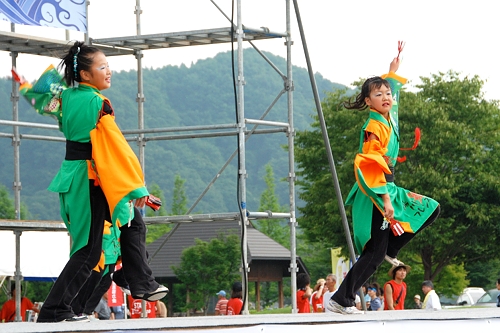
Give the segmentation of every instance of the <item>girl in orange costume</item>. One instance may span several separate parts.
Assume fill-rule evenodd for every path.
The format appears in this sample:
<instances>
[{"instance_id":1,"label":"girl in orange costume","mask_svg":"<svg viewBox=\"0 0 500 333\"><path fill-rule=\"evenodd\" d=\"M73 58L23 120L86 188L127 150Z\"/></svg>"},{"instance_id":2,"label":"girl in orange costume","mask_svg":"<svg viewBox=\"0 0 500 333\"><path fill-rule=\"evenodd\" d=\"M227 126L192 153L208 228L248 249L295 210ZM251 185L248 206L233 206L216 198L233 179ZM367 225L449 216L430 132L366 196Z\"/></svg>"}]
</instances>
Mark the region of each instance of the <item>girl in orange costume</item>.
<instances>
[{"instance_id":1,"label":"girl in orange costume","mask_svg":"<svg viewBox=\"0 0 500 333\"><path fill-rule=\"evenodd\" d=\"M361 255L327 305L331 311L343 314L363 314L354 306L355 294L385 259L395 266L404 264L396 258L400 250L420 231L434 222L440 211L438 202L430 198L409 191L394 184L394 170L399 150L398 103L399 90L407 81L396 74L400 63L399 57L391 61L389 73L380 77L372 77L365 81L354 102L347 102L343 105L348 109L363 110L370 107L369 118L361 129L359 151L354 162L356 181L346 201L346 205L352 205L354 239L357 250Z\"/></svg>"}]
</instances>

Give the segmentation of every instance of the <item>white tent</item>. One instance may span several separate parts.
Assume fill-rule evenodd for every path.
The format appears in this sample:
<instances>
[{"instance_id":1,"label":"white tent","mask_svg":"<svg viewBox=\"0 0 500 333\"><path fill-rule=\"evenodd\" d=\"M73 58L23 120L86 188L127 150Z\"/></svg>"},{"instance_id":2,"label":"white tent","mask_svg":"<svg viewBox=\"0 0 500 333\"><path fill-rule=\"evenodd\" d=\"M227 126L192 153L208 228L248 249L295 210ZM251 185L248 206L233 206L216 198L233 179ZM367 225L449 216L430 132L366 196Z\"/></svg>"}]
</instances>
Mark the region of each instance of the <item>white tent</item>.
<instances>
[{"instance_id":1,"label":"white tent","mask_svg":"<svg viewBox=\"0 0 500 333\"><path fill-rule=\"evenodd\" d=\"M20 268L22 276L26 280L55 280L63 269L69 258L70 248L70 238L67 232L63 231L58 232L52 231L23 231L20 237ZM0 231L0 276L14 276L16 268L16 238L13 231Z\"/></svg>"}]
</instances>

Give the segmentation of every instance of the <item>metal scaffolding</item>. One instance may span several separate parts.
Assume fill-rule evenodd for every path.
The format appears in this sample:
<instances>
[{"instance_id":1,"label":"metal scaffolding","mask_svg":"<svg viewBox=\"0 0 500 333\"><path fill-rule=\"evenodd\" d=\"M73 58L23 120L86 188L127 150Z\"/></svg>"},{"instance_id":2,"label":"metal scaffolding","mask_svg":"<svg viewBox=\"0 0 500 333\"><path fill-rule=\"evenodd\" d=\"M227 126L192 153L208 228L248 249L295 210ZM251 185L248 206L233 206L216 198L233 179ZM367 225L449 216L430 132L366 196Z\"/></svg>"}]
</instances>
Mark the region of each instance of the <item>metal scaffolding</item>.
<instances>
[{"instance_id":1,"label":"metal scaffolding","mask_svg":"<svg viewBox=\"0 0 500 333\"><path fill-rule=\"evenodd\" d=\"M229 21L229 27L203 30L141 35L141 11L140 0L136 0L135 12L137 23L137 35L131 36L96 39L86 36L87 42L101 49L107 56L134 55L137 61L137 85L138 129L122 131L129 141L134 141L138 144L139 160L146 174L144 154L146 142L152 140L173 140L195 138L226 136L237 136L238 146L228 161L201 194L187 215L145 218L146 223L178 223L198 221L240 221L242 232L242 272L243 290L246 292L243 313L248 314L248 273L246 229L251 219L265 219L269 218L288 219L290 230L290 260L292 312L297 312L296 303L296 275L297 271L296 248L296 226L295 178L293 104L292 54L291 11L292 0L286 0L286 26L284 32L273 32L266 28L254 28L243 25L242 19L241 0L237 0L236 22L232 22L212 0L211 1ZM194 126L170 128L144 128L144 100L142 58L148 50L153 49L207 45L220 43L237 43L237 72L235 76L237 88L237 123L206 126ZM288 157L289 211L285 213L269 212L247 212L246 207L246 188L247 174L245 164L245 143L252 134L284 133L287 137ZM282 79L284 83L283 88L258 120L245 118L244 101L245 97L244 90L245 83L244 72L243 43L249 43L260 54ZM224 169L235 156L239 156L238 180L240 212L209 214L189 214ZM16 66L16 59L19 53L54 57L67 51L69 40L57 40L18 34L12 23L10 32L0 31L0 51L9 51L12 59L12 66ZM0 125L12 125L13 133L0 133L0 137L11 137L14 149L14 180L13 185L15 201L16 217L20 221L21 178L19 164L20 151L19 146L22 139L64 141L59 137L26 135L19 132L20 127L32 127L50 129L58 129L55 125L22 122L18 121L18 106L19 96L17 83L13 82L11 95L13 116L11 120L0 120ZM286 54L286 73L282 73L256 46L254 42L266 39L285 40ZM23 230L39 229L49 221L14 222L0 220L0 230L15 230L17 243ZM266 116L280 98L286 94L287 101L287 122L266 121ZM319 101L309 61L308 69L316 100ZM16 288L22 278L18 260L16 260ZM296 0L293 0L299 26L301 23ZM41 230L65 230L59 227ZM308 61L307 48L303 48ZM252 129L247 129L247 125L253 125ZM182 134L183 131L189 131L189 134ZM303 43L305 39L301 28Z\"/></svg>"}]
</instances>

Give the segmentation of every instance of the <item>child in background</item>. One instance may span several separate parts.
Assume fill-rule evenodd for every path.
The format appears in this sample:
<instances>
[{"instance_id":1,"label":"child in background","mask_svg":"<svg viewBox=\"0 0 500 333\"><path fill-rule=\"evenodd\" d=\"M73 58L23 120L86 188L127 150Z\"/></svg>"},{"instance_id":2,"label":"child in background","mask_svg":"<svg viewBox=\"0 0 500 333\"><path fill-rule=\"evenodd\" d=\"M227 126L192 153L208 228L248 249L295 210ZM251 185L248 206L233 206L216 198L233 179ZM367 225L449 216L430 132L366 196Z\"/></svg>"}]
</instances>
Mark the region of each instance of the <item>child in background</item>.
<instances>
[{"instance_id":1,"label":"child in background","mask_svg":"<svg viewBox=\"0 0 500 333\"><path fill-rule=\"evenodd\" d=\"M309 299L312 294L312 290L310 287L310 278L308 274L304 273L298 273L297 276L297 305L298 313L310 313L310 304Z\"/></svg>"},{"instance_id":2,"label":"child in background","mask_svg":"<svg viewBox=\"0 0 500 333\"><path fill-rule=\"evenodd\" d=\"M313 290L315 290L314 291L311 296L310 301L312 308L312 312L324 312L323 305L323 297L325 293L328 289L325 286L325 279L321 278L322 279L318 279L316 284Z\"/></svg>"},{"instance_id":3,"label":"child in background","mask_svg":"<svg viewBox=\"0 0 500 333\"><path fill-rule=\"evenodd\" d=\"M240 315L243 306L242 295L242 286L241 282L237 281L238 282L234 282L232 286L231 297L227 303L226 314L227 315Z\"/></svg>"},{"instance_id":4,"label":"child in background","mask_svg":"<svg viewBox=\"0 0 500 333\"><path fill-rule=\"evenodd\" d=\"M382 311L383 307L382 302L380 296L381 296L380 291L380 287L377 283L373 283L369 285L367 289L367 293L370 298L370 307L367 309L370 311Z\"/></svg>"}]
</instances>

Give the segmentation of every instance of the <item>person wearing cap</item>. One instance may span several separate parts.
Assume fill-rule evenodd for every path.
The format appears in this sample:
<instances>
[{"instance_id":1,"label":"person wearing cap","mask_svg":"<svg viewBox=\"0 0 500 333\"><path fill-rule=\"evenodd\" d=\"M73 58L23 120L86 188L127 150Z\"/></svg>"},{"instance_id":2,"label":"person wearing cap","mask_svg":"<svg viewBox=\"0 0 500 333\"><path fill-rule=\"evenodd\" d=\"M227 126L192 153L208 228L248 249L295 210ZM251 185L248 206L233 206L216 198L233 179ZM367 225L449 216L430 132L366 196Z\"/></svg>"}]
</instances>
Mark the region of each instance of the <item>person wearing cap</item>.
<instances>
[{"instance_id":1,"label":"person wearing cap","mask_svg":"<svg viewBox=\"0 0 500 333\"><path fill-rule=\"evenodd\" d=\"M215 315L226 315L227 305L228 301L226 298L226 293L224 290L220 290L216 295L218 296L218 301L215 307Z\"/></svg>"},{"instance_id":2,"label":"person wearing cap","mask_svg":"<svg viewBox=\"0 0 500 333\"><path fill-rule=\"evenodd\" d=\"M420 295L416 294L414 297L414 301L415 303L413 308L416 309L422 309L422 306L421 299Z\"/></svg>"},{"instance_id":3,"label":"person wearing cap","mask_svg":"<svg viewBox=\"0 0 500 333\"><path fill-rule=\"evenodd\" d=\"M422 309L429 310L440 310L442 309L440 301L438 296L434 289L433 283L429 280L425 280L422 284L422 290L425 295L424 301L422 307Z\"/></svg>"},{"instance_id":4,"label":"person wearing cap","mask_svg":"<svg viewBox=\"0 0 500 333\"><path fill-rule=\"evenodd\" d=\"M9 322L14 322L16 315L16 302L15 304L16 296L15 283L11 285L11 298L5 302L0 310L0 323ZM26 297L21 296L20 313L22 321L26 321L26 310L32 310L37 313L39 313L39 309Z\"/></svg>"},{"instance_id":5,"label":"person wearing cap","mask_svg":"<svg viewBox=\"0 0 500 333\"><path fill-rule=\"evenodd\" d=\"M243 308L242 293L242 283L238 281L235 281L232 286L231 297L227 303L226 314L229 315L237 315L241 314L242 306Z\"/></svg>"},{"instance_id":6,"label":"person wearing cap","mask_svg":"<svg viewBox=\"0 0 500 333\"><path fill-rule=\"evenodd\" d=\"M401 264L400 265L394 266L389 270L388 274L392 279L384 284L384 310L404 310L404 304L406 296L407 289L407 285L404 281L408 272L412 269L409 265Z\"/></svg>"},{"instance_id":7,"label":"person wearing cap","mask_svg":"<svg viewBox=\"0 0 500 333\"><path fill-rule=\"evenodd\" d=\"M325 279L321 278L319 279L318 279L316 284L314 288L313 287L313 292L310 298L310 303L312 307L312 312L324 312L323 307L323 296L327 290L325 286Z\"/></svg>"}]
</instances>

